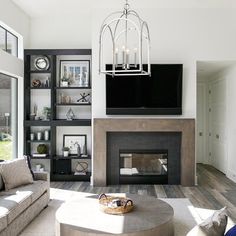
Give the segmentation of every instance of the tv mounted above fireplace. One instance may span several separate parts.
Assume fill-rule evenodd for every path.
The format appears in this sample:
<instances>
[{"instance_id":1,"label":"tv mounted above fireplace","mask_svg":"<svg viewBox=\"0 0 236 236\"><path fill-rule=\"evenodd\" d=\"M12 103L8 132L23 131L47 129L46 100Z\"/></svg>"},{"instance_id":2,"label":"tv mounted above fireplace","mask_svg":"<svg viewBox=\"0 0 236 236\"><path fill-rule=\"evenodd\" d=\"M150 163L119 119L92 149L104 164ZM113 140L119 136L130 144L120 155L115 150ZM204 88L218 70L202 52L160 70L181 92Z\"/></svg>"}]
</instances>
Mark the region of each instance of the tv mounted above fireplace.
<instances>
[{"instance_id":1,"label":"tv mounted above fireplace","mask_svg":"<svg viewBox=\"0 0 236 236\"><path fill-rule=\"evenodd\" d=\"M109 115L182 115L182 78L183 64L151 64L151 76L128 76L112 77L108 75L106 77L106 114ZM106 65L108 70L112 65Z\"/></svg>"}]
</instances>

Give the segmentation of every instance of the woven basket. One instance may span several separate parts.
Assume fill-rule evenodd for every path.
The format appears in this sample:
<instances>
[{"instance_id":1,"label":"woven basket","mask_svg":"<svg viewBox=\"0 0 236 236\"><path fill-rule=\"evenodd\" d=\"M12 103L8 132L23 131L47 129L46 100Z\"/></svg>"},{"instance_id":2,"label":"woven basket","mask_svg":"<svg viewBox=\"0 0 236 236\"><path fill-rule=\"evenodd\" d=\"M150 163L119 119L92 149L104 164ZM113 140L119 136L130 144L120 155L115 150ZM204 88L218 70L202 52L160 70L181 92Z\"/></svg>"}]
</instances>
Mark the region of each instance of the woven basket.
<instances>
[{"instance_id":1,"label":"woven basket","mask_svg":"<svg viewBox=\"0 0 236 236\"><path fill-rule=\"evenodd\" d=\"M133 202L131 199L123 197L117 196L110 196L103 193L103 194L100 195L99 198L100 209L104 212L108 214L112 214L116 215L123 214L127 213L133 210L134 206L133 207ZM116 202L120 203L119 204L119 206L115 205Z\"/></svg>"}]
</instances>

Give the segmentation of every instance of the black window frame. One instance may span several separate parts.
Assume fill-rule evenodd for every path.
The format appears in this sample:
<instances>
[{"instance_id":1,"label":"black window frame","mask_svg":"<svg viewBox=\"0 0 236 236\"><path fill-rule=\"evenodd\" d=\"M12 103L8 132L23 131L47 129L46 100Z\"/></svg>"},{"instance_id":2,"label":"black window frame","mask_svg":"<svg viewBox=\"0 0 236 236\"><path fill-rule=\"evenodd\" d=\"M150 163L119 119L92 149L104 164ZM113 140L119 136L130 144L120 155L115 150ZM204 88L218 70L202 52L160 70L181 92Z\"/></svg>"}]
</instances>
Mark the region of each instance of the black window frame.
<instances>
[{"instance_id":1,"label":"black window frame","mask_svg":"<svg viewBox=\"0 0 236 236\"><path fill-rule=\"evenodd\" d=\"M5 32L5 49L2 49L6 52L9 53L9 54L14 56L13 54L8 52L7 49L8 51L7 45L7 41L8 43L7 38L7 33L8 33L14 36L15 38L16 36L16 45L17 43L16 48L16 57L18 58L19 41L18 37L14 34L1 25L0 24L0 28L2 28Z\"/></svg>"}]
</instances>

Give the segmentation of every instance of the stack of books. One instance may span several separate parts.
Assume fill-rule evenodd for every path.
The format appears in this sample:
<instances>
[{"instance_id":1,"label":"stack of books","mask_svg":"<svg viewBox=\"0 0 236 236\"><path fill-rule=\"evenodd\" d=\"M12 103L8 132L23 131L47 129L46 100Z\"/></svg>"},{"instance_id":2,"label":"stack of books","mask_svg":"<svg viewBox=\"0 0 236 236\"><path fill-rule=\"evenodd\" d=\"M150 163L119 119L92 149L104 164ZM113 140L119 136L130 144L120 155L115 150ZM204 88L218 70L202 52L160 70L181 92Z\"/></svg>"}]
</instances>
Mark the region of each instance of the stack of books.
<instances>
[{"instance_id":1,"label":"stack of books","mask_svg":"<svg viewBox=\"0 0 236 236\"><path fill-rule=\"evenodd\" d=\"M34 153L33 152L32 157L47 157L47 154L44 154Z\"/></svg>"},{"instance_id":2,"label":"stack of books","mask_svg":"<svg viewBox=\"0 0 236 236\"><path fill-rule=\"evenodd\" d=\"M80 172L76 171L75 173L74 171L74 175L86 175L86 172Z\"/></svg>"}]
</instances>

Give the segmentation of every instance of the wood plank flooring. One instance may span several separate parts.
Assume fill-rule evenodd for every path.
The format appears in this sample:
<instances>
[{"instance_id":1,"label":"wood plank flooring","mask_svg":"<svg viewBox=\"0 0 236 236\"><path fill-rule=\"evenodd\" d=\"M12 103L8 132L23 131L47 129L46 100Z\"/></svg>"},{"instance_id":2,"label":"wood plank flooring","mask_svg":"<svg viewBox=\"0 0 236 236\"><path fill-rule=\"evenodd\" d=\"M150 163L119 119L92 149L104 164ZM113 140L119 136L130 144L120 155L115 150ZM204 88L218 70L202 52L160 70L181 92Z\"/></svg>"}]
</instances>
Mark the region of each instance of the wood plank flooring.
<instances>
[{"instance_id":1,"label":"wood plank flooring","mask_svg":"<svg viewBox=\"0 0 236 236\"><path fill-rule=\"evenodd\" d=\"M152 196L160 198L188 198L192 203L196 207L210 209L219 209L223 207L223 206L227 206L228 212L232 219L236 222L236 183L228 179L224 174L217 170L213 167L208 165L198 164L197 167L198 185L193 187L183 187L179 185L118 185L103 187L96 187L90 186L90 182L51 182L51 187L56 188L65 189L82 192L87 192L96 194L107 193L122 192Z\"/></svg>"}]
</instances>

